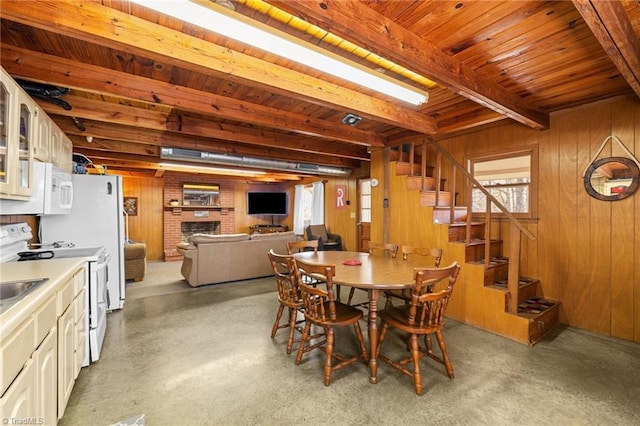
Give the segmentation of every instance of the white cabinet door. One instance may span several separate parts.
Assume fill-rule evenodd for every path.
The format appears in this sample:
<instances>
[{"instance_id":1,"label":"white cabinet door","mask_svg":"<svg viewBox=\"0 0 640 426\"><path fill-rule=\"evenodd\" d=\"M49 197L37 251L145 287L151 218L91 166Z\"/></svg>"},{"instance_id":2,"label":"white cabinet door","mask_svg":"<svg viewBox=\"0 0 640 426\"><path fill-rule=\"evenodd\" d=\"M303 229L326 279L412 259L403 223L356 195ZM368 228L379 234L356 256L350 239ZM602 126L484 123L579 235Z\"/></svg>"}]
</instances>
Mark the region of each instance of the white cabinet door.
<instances>
[{"instance_id":1,"label":"white cabinet door","mask_svg":"<svg viewBox=\"0 0 640 426\"><path fill-rule=\"evenodd\" d=\"M57 370L58 366L57 359L57 327L54 326L35 353L34 358L36 369L36 417L42 419L45 425L56 425L58 420L57 411Z\"/></svg>"},{"instance_id":2,"label":"white cabinet door","mask_svg":"<svg viewBox=\"0 0 640 426\"><path fill-rule=\"evenodd\" d=\"M50 143L51 127L52 121L43 110L38 107L36 120L38 129L37 136L34 141L34 158L43 162L51 162L51 148Z\"/></svg>"},{"instance_id":3,"label":"white cabinet door","mask_svg":"<svg viewBox=\"0 0 640 426\"><path fill-rule=\"evenodd\" d=\"M18 159L16 178L14 191L15 195L30 196L32 192L33 182L32 184L33 143L37 136L37 128L36 124L37 112L37 107L34 101L22 90L17 90L18 126L18 138L17 142L18 148Z\"/></svg>"},{"instance_id":4,"label":"white cabinet door","mask_svg":"<svg viewBox=\"0 0 640 426\"><path fill-rule=\"evenodd\" d=\"M9 421L12 419L27 419L32 418L35 411L36 390L34 368L34 363L32 359L29 359L22 370L5 393L0 399L0 418Z\"/></svg>"},{"instance_id":5,"label":"white cabinet door","mask_svg":"<svg viewBox=\"0 0 640 426\"><path fill-rule=\"evenodd\" d=\"M68 308L58 320L58 415L58 419L62 418L67 403L74 385L75 379L74 367L75 359L75 326L73 309Z\"/></svg>"},{"instance_id":6,"label":"white cabinet door","mask_svg":"<svg viewBox=\"0 0 640 426\"><path fill-rule=\"evenodd\" d=\"M86 314L85 310L86 306L85 297L85 289L82 288L74 300L73 304L74 312L75 332L76 336L74 341L75 345L74 370L74 379L77 378L83 363L85 356L85 344L88 332L87 327Z\"/></svg>"},{"instance_id":7,"label":"white cabinet door","mask_svg":"<svg viewBox=\"0 0 640 426\"><path fill-rule=\"evenodd\" d=\"M33 186L32 178L33 176L32 169L34 149L33 144L37 136L38 129L36 125L37 111L37 105L18 85L5 70L1 68L0 77L0 116L2 116L0 124L0 196L4 198L26 199L31 195Z\"/></svg>"}]
</instances>

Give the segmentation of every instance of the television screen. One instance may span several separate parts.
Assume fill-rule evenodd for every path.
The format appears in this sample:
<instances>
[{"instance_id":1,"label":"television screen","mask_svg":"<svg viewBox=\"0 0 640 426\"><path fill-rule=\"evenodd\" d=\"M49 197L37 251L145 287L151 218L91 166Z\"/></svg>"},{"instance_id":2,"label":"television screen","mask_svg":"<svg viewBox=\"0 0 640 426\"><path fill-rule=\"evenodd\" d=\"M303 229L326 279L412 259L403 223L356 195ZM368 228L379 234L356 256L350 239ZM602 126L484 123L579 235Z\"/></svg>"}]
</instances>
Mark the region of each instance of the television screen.
<instances>
[{"instance_id":1,"label":"television screen","mask_svg":"<svg viewBox=\"0 0 640 426\"><path fill-rule=\"evenodd\" d=\"M247 212L251 215L287 215L287 192L247 192Z\"/></svg>"}]
</instances>

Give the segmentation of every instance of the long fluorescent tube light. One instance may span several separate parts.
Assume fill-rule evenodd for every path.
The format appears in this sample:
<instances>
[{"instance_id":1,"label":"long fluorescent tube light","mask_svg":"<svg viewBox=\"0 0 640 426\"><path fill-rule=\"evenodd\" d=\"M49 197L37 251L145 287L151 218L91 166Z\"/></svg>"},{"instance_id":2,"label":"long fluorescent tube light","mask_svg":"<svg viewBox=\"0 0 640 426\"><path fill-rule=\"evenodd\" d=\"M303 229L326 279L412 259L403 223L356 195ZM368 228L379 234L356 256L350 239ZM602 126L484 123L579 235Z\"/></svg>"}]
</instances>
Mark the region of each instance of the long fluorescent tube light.
<instances>
[{"instance_id":1,"label":"long fluorescent tube light","mask_svg":"<svg viewBox=\"0 0 640 426\"><path fill-rule=\"evenodd\" d=\"M158 163L158 168L166 170L177 170L192 171L204 173L219 174L254 177L267 174L263 171L232 169L216 167L198 166L186 164L164 163Z\"/></svg>"},{"instance_id":2,"label":"long fluorescent tube light","mask_svg":"<svg viewBox=\"0 0 640 426\"><path fill-rule=\"evenodd\" d=\"M410 88L410 86L401 84L379 76L363 67L348 64L336 56L325 54L288 39L286 35L281 36L274 34L275 30L268 32L228 15L226 9L222 13L186 0L132 0L133 2L178 19L188 22L230 38L310 67L360 85L417 106L427 102L427 94Z\"/></svg>"},{"instance_id":3,"label":"long fluorescent tube light","mask_svg":"<svg viewBox=\"0 0 640 426\"><path fill-rule=\"evenodd\" d=\"M160 152L160 158L166 160L179 160L240 167L247 167L254 170L258 168L283 171L298 174L328 175L333 176L349 176L351 173L351 169L338 167L318 165L307 163L301 163L272 159L260 158L216 153L180 148L166 147L162 146Z\"/></svg>"}]
</instances>

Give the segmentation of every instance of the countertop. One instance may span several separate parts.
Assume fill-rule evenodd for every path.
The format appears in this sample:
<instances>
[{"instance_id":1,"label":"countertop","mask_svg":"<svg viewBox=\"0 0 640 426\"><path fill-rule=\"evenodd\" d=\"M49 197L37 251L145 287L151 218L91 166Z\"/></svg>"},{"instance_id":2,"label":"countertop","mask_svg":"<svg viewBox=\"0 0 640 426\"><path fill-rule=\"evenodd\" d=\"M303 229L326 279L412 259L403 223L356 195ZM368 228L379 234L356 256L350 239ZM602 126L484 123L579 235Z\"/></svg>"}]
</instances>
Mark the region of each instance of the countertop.
<instances>
[{"instance_id":1,"label":"countertop","mask_svg":"<svg viewBox=\"0 0 640 426\"><path fill-rule=\"evenodd\" d=\"M67 278L86 263L85 257L56 259L4 263L0 265L0 282L48 278L47 282L30 292L23 298L8 306L3 306L0 312L0 339L4 338L10 332L28 315L43 302L46 298L55 293L56 289Z\"/></svg>"}]
</instances>

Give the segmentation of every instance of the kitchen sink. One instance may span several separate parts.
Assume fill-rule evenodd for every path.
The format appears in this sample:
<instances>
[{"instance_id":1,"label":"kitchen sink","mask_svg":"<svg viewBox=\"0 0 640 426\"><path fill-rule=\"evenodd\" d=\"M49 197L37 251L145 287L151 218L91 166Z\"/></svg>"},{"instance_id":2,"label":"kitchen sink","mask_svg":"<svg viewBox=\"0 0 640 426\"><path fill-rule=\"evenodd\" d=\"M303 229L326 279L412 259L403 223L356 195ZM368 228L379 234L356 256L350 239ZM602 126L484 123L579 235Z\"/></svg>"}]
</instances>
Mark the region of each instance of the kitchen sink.
<instances>
[{"instance_id":1,"label":"kitchen sink","mask_svg":"<svg viewBox=\"0 0 640 426\"><path fill-rule=\"evenodd\" d=\"M37 278L39 279L24 280L5 282L0 282L0 302L4 302L17 301L22 296L26 295L31 290L37 287L48 280L48 278Z\"/></svg>"}]
</instances>

